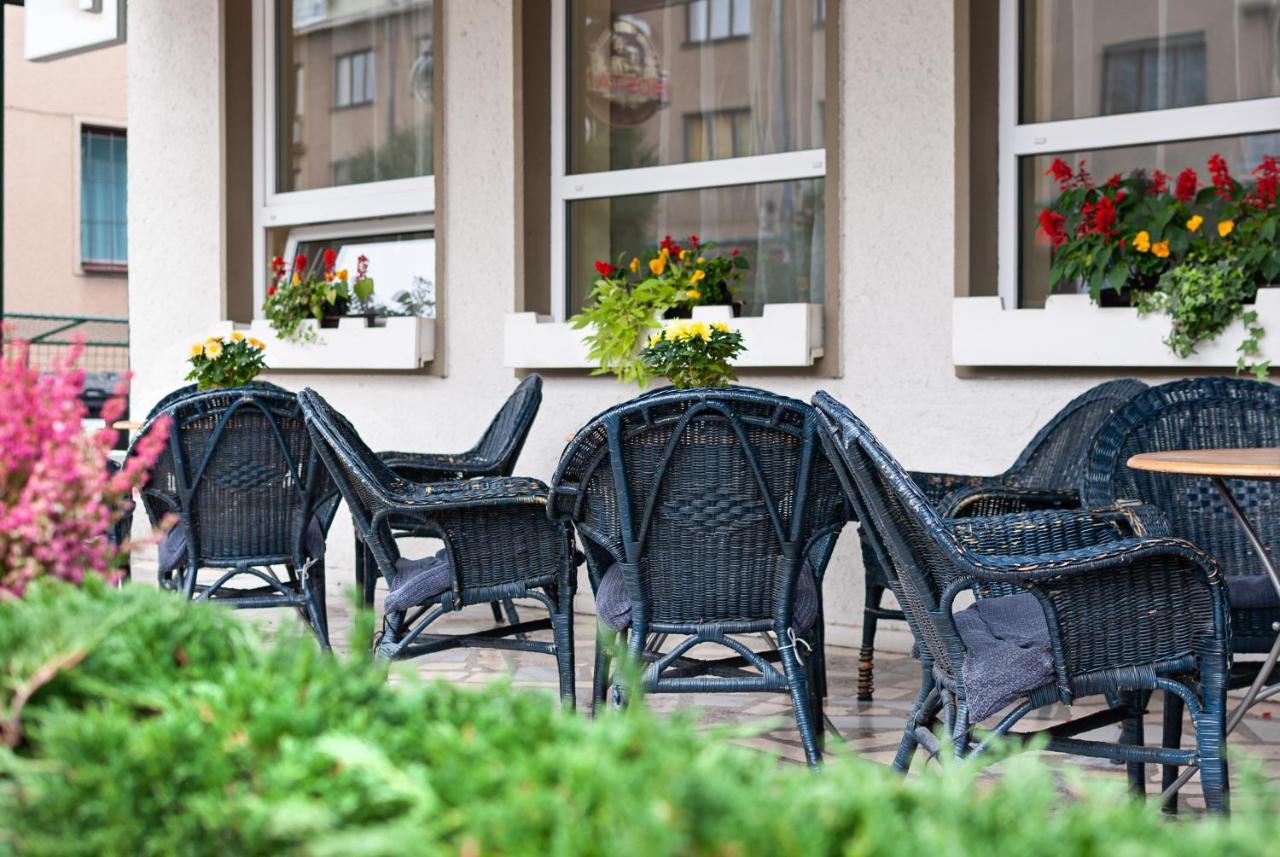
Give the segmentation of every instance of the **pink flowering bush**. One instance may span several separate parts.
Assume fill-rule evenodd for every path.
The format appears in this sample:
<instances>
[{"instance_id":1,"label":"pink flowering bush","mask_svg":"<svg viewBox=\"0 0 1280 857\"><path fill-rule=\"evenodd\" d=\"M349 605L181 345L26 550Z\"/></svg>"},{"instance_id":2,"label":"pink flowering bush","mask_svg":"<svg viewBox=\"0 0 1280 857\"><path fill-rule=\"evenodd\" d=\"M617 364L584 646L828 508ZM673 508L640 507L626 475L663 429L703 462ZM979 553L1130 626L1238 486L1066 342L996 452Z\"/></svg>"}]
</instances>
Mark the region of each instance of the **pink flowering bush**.
<instances>
[{"instance_id":1,"label":"pink flowering bush","mask_svg":"<svg viewBox=\"0 0 1280 857\"><path fill-rule=\"evenodd\" d=\"M101 411L108 427L90 435L83 426L85 408L79 397L84 385L84 372L76 367L84 346L76 344L52 372L41 372L27 364L28 344L10 340L0 361L0 598L21 596L29 581L46 575L77 583L90 574L115 579L126 549L111 544L106 535L128 510L133 490L141 486L150 468L163 450L169 432L167 422L142 438L124 468L109 474L106 464L116 434L108 426L124 415L124 384Z\"/></svg>"}]
</instances>

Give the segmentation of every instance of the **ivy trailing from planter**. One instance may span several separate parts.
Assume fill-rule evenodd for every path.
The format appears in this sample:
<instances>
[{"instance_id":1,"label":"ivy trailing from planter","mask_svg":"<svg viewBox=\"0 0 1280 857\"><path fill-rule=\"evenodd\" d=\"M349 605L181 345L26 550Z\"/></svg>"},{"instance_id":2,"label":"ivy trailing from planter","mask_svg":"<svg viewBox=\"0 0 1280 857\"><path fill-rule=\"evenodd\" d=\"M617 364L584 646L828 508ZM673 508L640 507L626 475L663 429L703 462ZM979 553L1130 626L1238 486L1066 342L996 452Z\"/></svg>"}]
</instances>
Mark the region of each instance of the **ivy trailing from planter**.
<instances>
[{"instance_id":1,"label":"ivy trailing from planter","mask_svg":"<svg viewBox=\"0 0 1280 857\"><path fill-rule=\"evenodd\" d=\"M1265 156L1245 184L1232 177L1224 159L1215 153L1207 162L1212 183L1203 187L1195 169L1186 168L1175 178L1156 169L1150 176L1139 170L1126 177L1116 174L1099 187L1081 163L1076 169L1057 158L1047 172L1059 183L1059 197L1039 214L1039 233L1052 244L1050 288L1083 284L1097 303L1105 291L1115 292L1142 313L1163 312L1171 318L1171 330L1165 342L1180 358L1192 355L1198 343L1215 338L1239 317L1244 323L1247 337L1238 349L1237 371L1250 371L1264 379L1270 364L1258 360L1263 331L1256 312L1248 309L1260 287L1280 281L1280 209L1277 205L1280 158Z\"/></svg>"}]
</instances>

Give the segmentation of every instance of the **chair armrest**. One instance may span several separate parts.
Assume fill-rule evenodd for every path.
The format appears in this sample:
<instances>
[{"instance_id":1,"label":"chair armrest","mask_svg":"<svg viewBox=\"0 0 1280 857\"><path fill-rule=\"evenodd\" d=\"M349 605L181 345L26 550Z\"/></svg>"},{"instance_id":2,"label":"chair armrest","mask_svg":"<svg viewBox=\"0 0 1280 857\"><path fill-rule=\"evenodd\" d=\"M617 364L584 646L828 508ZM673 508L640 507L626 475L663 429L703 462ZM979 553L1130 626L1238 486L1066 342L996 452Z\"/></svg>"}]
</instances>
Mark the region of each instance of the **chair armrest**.
<instances>
[{"instance_id":1,"label":"chair armrest","mask_svg":"<svg viewBox=\"0 0 1280 857\"><path fill-rule=\"evenodd\" d=\"M979 476L955 474L912 471L908 475L918 485L935 508L951 493L960 489L977 487L986 485L999 486L1003 484L1001 476Z\"/></svg>"},{"instance_id":2,"label":"chair armrest","mask_svg":"<svg viewBox=\"0 0 1280 857\"><path fill-rule=\"evenodd\" d=\"M940 513L947 518L1000 515L1046 509L1069 509L1078 507L1080 501L1078 493L1072 490L1043 490L1010 485L986 483L979 485L960 487L946 495L937 506Z\"/></svg>"},{"instance_id":3,"label":"chair armrest","mask_svg":"<svg viewBox=\"0 0 1280 857\"><path fill-rule=\"evenodd\" d=\"M956 539L968 550L980 555L1004 557L1039 557L1112 543L1135 535L1128 516L1115 511L1039 510L1016 514L958 518L946 521L948 528Z\"/></svg>"},{"instance_id":4,"label":"chair armrest","mask_svg":"<svg viewBox=\"0 0 1280 857\"><path fill-rule=\"evenodd\" d=\"M476 476L497 476L492 463L477 460L468 453L450 454L419 453L396 451L385 451L377 453L380 459L397 475L415 482L439 482L470 478Z\"/></svg>"},{"instance_id":5,"label":"chair armrest","mask_svg":"<svg viewBox=\"0 0 1280 857\"><path fill-rule=\"evenodd\" d=\"M404 483L398 488L377 484L369 486L376 491L382 504L398 515L432 514L440 511L468 509L490 506L546 506L548 489L541 480L525 477L478 477L464 480L433 483Z\"/></svg>"}]
</instances>

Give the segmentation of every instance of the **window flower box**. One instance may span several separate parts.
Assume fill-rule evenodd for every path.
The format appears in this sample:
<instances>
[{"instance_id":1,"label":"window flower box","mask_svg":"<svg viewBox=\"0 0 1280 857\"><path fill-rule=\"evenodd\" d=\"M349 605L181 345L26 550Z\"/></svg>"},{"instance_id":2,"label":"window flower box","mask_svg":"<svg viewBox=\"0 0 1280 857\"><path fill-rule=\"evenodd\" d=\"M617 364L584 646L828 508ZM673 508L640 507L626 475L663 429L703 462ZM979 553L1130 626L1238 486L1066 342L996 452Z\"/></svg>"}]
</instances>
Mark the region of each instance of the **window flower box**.
<instances>
[{"instance_id":1,"label":"window flower box","mask_svg":"<svg viewBox=\"0 0 1280 857\"><path fill-rule=\"evenodd\" d=\"M764 305L762 316L734 318L729 306L700 306L693 309L693 319L710 322L723 321L742 333L746 350L732 363L739 368L811 366L823 353L823 309L821 304L787 303ZM590 369L595 365L588 359L583 330L576 330L568 322L555 322L531 312L507 314L504 320L503 341L504 366L530 369L575 368Z\"/></svg>"},{"instance_id":2,"label":"window flower box","mask_svg":"<svg viewBox=\"0 0 1280 857\"><path fill-rule=\"evenodd\" d=\"M958 366L987 367L1120 367L1147 368L1235 368L1239 356L1236 349L1246 336L1242 323L1237 319L1213 341L1202 343L1188 359L1176 356L1164 342L1170 327L1168 317L1157 312L1141 318L1133 307L1099 307L1085 294L1049 295L1044 309L1004 310L1000 297L961 297L953 300L953 363ZM1259 289L1255 306L1259 324L1269 332L1261 341L1262 352L1257 359L1280 365L1280 286Z\"/></svg>"},{"instance_id":3,"label":"window flower box","mask_svg":"<svg viewBox=\"0 0 1280 857\"><path fill-rule=\"evenodd\" d=\"M377 318L373 324L363 317L343 317L336 328L320 328L314 320L308 319L302 323L315 329L319 341L296 343L280 339L265 319L254 320L244 333L262 340L266 345L267 370L343 370L406 371L419 369L434 359L435 339L435 319L405 316ZM226 332L230 332L232 324L225 321Z\"/></svg>"}]
</instances>

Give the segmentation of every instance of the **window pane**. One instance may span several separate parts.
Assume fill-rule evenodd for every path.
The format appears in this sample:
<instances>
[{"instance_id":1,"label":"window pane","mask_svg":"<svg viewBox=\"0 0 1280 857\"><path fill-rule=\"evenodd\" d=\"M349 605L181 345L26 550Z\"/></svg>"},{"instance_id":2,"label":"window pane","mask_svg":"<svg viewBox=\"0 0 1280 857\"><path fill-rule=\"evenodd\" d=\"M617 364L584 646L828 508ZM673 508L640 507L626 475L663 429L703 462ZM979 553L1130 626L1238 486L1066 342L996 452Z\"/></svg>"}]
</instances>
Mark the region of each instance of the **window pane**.
<instances>
[{"instance_id":1,"label":"window pane","mask_svg":"<svg viewBox=\"0 0 1280 857\"><path fill-rule=\"evenodd\" d=\"M823 147L818 105L824 93L825 34L814 26L814 0L790 0L784 3L747 3L725 0L636 4L633 0L570 0L571 20L568 50L568 167L571 174L678 163L688 160L696 147L686 145L684 116L745 109L751 118L748 149L759 155ZM709 35L714 39L739 31L747 36L699 43L703 7L709 12ZM747 15L740 31L733 9L753 10L755 19Z\"/></svg>"},{"instance_id":2,"label":"window pane","mask_svg":"<svg viewBox=\"0 0 1280 857\"><path fill-rule=\"evenodd\" d=\"M277 191L286 192L433 174L432 145L431 62L423 62L423 50L430 51L432 28L432 0L348 0L340 4L303 0L279 0L278 42L275 60L278 85L276 139ZM386 69L385 94L380 99L377 72L379 65Z\"/></svg>"},{"instance_id":3,"label":"window pane","mask_svg":"<svg viewBox=\"0 0 1280 857\"><path fill-rule=\"evenodd\" d=\"M1074 165L1083 160L1096 182L1101 183L1115 173L1126 175L1140 169L1150 174L1155 168L1176 177L1186 167L1195 169L1202 185L1211 180L1206 164L1211 154L1220 153L1228 164L1233 175L1242 180L1268 155L1280 156L1280 133L1271 133L1079 152L1022 158L1020 162L1020 179L1022 202L1019 219L1021 248L1021 307L1042 308L1048 292L1050 254L1046 241L1037 235L1037 216L1058 194L1058 185L1046 172L1056 156Z\"/></svg>"},{"instance_id":4,"label":"window pane","mask_svg":"<svg viewBox=\"0 0 1280 857\"><path fill-rule=\"evenodd\" d=\"M708 37L707 30L708 0L692 0L687 5L688 35L688 41L693 42L705 41Z\"/></svg>"},{"instance_id":5,"label":"window pane","mask_svg":"<svg viewBox=\"0 0 1280 857\"><path fill-rule=\"evenodd\" d=\"M412 298L420 309L416 313L429 318L435 318L435 242L433 231L421 231L297 242L295 253L307 255L310 269L318 274L322 269L322 255L325 248L337 251L335 270L346 269L354 277L359 256L366 256L369 263L368 275L376 282L372 300L394 309L404 309L405 305L399 296L405 294Z\"/></svg>"},{"instance_id":6,"label":"window pane","mask_svg":"<svg viewBox=\"0 0 1280 857\"><path fill-rule=\"evenodd\" d=\"M1248 3L1206 2L1202 0L1023 0L1022 80L1022 123L1039 122L1217 103L1280 95L1280 38L1280 2L1269 0Z\"/></svg>"},{"instance_id":7,"label":"window pane","mask_svg":"<svg viewBox=\"0 0 1280 857\"><path fill-rule=\"evenodd\" d=\"M751 269L739 285L738 298L744 302L744 314L759 314L765 303L824 301L824 182L821 178L767 184L579 201L569 204L570 268L569 314L583 306L594 278L593 264L596 259L615 261L619 255L654 246L667 234L681 238L696 233L702 242L715 242L724 254L737 247L750 261Z\"/></svg>"},{"instance_id":8,"label":"window pane","mask_svg":"<svg viewBox=\"0 0 1280 857\"><path fill-rule=\"evenodd\" d=\"M81 137L81 189L80 193L81 261L85 264L124 266L127 262L126 214L127 210L127 139L123 132L112 129L96 129L84 128Z\"/></svg>"},{"instance_id":9,"label":"window pane","mask_svg":"<svg viewBox=\"0 0 1280 857\"><path fill-rule=\"evenodd\" d=\"M733 10L732 35L737 36L749 35L751 28L751 0L733 0Z\"/></svg>"}]
</instances>

